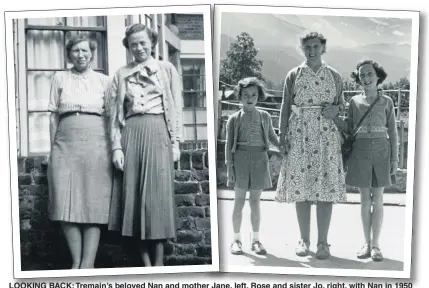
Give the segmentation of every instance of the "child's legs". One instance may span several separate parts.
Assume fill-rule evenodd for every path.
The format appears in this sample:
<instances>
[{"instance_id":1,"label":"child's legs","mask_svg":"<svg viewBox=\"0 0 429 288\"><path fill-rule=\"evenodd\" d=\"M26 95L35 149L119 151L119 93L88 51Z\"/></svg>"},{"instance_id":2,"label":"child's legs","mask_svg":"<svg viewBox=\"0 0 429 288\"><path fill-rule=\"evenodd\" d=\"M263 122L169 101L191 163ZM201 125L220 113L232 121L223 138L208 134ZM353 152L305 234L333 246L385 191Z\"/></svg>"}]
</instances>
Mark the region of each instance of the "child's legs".
<instances>
[{"instance_id":1,"label":"child's legs","mask_svg":"<svg viewBox=\"0 0 429 288\"><path fill-rule=\"evenodd\" d=\"M371 244L371 235L372 217L371 208L372 204L372 200L371 189L369 188L359 188L361 199L361 217L363 228L364 235L366 243L369 245Z\"/></svg>"},{"instance_id":2,"label":"child's legs","mask_svg":"<svg viewBox=\"0 0 429 288\"><path fill-rule=\"evenodd\" d=\"M62 229L69 247L72 259L72 269L78 269L80 268L82 253L82 235L81 231L80 226L79 224L66 222L62 222Z\"/></svg>"},{"instance_id":3,"label":"child's legs","mask_svg":"<svg viewBox=\"0 0 429 288\"><path fill-rule=\"evenodd\" d=\"M380 187L382 188L372 188L373 197L372 198L373 203L372 220L372 231L373 235L372 240L372 246L377 247L379 247L379 236L380 236L383 219L383 197L384 187Z\"/></svg>"},{"instance_id":4,"label":"child's legs","mask_svg":"<svg viewBox=\"0 0 429 288\"><path fill-rule=\"evenodd\" d=\"M240 233L240 231L242 220L242 212L245 202L246 193L247 191L243 189L237 188L234 189L235 195L233 213L232 217L233 225L233 230L235 234Z\"/></svg>"},{"instance_id":5,"label":"child's legs","mask_svg":"<svg viewBox=\"0 0 429 288\"><path fill-rule=\"evenodd\" d=\"M251 223L253 232L259 233L257 232L259 232L261 216L260 215L260 199L262 191L263 190L251 190L249 193L249 201L251 212Z\"/></svg>"},{"instance_id":6,"label":"child's legs","mask_svg":"<svg viewBox=\"0 0 429 288\"><path fill-rule=\"evenodd\" d=\"M98 248L100 236L100 227L96 225L85 225L83 229L83 249L82 262L80 266L81 269L89 269L94 268L94 264Z\"/></svg>"},{"instance_id":7,"label":"child's legs","mask_svg":"<svg viewBox=\"0 0 429 288\"><path fill-rule=\"evenodd\" d=\"M296 202L296 210L298 222L300 230L301 238L302 239L307 242L310 242L310 231L311 209L311 203L307 201L303 202Z\"/></svg>"},{"instance_id":8,"label":"child's legs","mask_svg":"<svg viewBox=\"0 0 429 288\"><path fill-rule=\"evenodd\" d=\"M332 212L333 204L332 202L318 202L317 205L317 214L318 236L318 243L322 243L327 244L327 239L330 225Z\"/></svg>"}]
</instances>

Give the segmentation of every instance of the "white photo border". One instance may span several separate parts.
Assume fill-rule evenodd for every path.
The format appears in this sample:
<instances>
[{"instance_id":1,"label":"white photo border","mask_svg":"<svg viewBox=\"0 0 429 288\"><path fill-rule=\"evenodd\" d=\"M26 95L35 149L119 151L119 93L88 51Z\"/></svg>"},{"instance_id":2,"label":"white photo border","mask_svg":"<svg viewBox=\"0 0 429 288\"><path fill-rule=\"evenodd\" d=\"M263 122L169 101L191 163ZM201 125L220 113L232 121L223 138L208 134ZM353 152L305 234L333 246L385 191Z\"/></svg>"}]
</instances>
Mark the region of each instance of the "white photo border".
<instances>
[{"instance_id":1,"label":"white photo border","mask_svg":"<svg viewBox=\"0 0 429 288\"><path fill-rule=\"evenodd\" d=\"M274 266L250 266L228 265L220 265L220 272L232 272L274 274L316 275L325 276L345 276L362 277L385 278L411 278L412 228L413 208L415 156L416 108L418 69L419 23L419 11L361 9L353 8L348 9L342 8L322 8L300 7L276 6L241 5L215 4L214 19L213 61L214 69L213 71L215 83L219 82L220 62L220 51L221 37L222 13L244 13L305 15L366 17L399 18L412 20L412 30L410 78L410 91L409 114L407 174L407 184L405 221L404 242L404 271L399 271L352 269L312 268L278 267ZM219 95L219 90L218 85L214 85L214 95Z\"/></svg>"},{"instance_id":2,"label":"white photo border","mask_svg":"<svg viewBox=\"0 0 429 288\"><path fill-rule=\"evenodd\" d=\"M13 257L14 279L37 278L46 278L86 276L105 276L128 275L160 274L219 271L219 263L217 219L217 200L215 146L214 128L214 114L213 105L207 105L207 129L209 161L210 197L211 245L212 264L154 267L142 267L120 268L69 270L49 270L21 271L20 228L18 179L17 160L16 126L15 91L14 66L13 28L12 19L57 17L62 16L95 16L149 14L190 13L202 13L204 18L205 80L207 89L206 93L207 103L213 103L213 95L212 66L212 33L211 4L195 5L189 4L187 5L178 5L113 8L95 8L19 11L6 11L5 16L7 67L7 80L8 102L10 172L12 217Z\"/></svg>"}]
</instances>

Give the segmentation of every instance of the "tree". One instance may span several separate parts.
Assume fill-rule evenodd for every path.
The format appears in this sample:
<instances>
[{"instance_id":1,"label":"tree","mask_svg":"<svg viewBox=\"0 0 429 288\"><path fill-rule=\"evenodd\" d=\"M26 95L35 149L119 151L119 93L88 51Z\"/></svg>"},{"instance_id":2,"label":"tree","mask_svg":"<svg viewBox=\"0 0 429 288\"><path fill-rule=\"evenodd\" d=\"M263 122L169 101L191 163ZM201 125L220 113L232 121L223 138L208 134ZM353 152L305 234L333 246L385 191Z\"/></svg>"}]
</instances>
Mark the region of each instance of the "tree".
<instances>
[{"instance_id":1,"label":"tree","mask_svg":"<svg viewBox=\"0 0 429 288\"><path fill-rule=\"evenodd\" d=\"M220 74L220 81L232 85L236 85L240 79L247 77L256 77L262 80L264 80L261 73L263 62L256 58L258 51L255 47L253 38L248 33L244 32L237 36L236 40L231 44L229 49L227 52L227 57L221 61Z\"/></svg>"}]
</instances>

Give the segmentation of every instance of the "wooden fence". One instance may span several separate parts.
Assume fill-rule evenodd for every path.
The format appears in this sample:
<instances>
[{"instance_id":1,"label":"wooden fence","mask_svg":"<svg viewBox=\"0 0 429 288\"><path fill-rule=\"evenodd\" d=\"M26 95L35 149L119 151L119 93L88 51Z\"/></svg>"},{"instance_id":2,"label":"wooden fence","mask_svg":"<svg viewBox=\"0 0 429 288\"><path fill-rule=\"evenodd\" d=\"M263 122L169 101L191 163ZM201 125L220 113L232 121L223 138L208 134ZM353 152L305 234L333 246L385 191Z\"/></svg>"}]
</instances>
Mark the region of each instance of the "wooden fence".
<instances>
[{"instance_id":1,"label":"wooden fence","mask_svg":"<svg viewBox=\"0 0 429 288\"><path fill-rule=\"evenodd\" d=\"M406 169L406 158L408 139L408 116L409 90L401 89L397 89L393 90L383 90L384 93L394 99L396 120L398 130L399 158L399 168ZM241 107L239 101L235 100L226 100L224 94L218 105L218 121L217 138L218 142L224 142L225 138L226 122L229 116ZM279 129L278 128L281 100L282 96L273 95L267 99L271 101L258 102L257 107L270 113L273 120L273 125L276 132L278 133ZM357 94L362 93L362 91L344 91L343 94L346 100ZM275 90L269 90L273 92L282 92ZM222 93L226 93L224 89Z\"/></svg>"}]
</instances>

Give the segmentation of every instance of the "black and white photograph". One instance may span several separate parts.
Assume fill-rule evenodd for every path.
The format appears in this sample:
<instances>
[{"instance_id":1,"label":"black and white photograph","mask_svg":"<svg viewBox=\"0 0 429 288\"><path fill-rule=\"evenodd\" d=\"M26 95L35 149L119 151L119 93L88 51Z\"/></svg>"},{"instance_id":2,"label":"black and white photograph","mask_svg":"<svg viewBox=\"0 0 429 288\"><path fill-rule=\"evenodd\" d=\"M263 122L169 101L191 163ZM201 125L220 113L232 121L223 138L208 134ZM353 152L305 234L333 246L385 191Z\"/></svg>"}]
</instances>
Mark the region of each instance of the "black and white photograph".
<instances>
[{"instance_id":1,"label":"black and white photograph","mask_svg":"<svg viewBox=\"0 0 429 288\"><path fill-rule=\"evenodd\" d=\"M225 5L215 5L213 54L216 130L217 145L216 152L220 271L228 272L405 278L411 276L411 254L418 52L419 12L402 11Z\"/></svg>"},{"instance_id":2,"label":"black and white photograph","mask_svg":"<svg viewBox=\"0 0 429 288\"><path fill-rule=\"evenodd\" d=\"M218 271L217 214L215 165L215 154L211 38L210 5L176 6L5 12L9 111L10 133L11 187L13 229L14 275L19 278L169 273Z\"/></svg>"}]
</instances>

